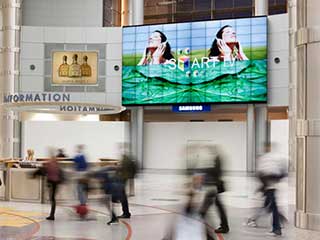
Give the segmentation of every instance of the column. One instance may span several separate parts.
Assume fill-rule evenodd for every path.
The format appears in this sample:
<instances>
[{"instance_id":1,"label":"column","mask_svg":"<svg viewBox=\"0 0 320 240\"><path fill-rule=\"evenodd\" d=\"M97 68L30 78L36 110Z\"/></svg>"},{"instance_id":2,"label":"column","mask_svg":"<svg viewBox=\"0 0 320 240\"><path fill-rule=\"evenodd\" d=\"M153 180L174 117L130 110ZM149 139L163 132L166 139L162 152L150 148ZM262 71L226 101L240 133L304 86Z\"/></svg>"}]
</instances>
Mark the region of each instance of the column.
<instances>
[{"instance_id":1,"label":"column","mask_svg":"<svg viewBox=\"0 0 320 240\"><path fill-rule=\"evenodd\" d=\"M131 152L134 157L138 160L138 163L141 168L143 168L143 161L144 131L144 108L142 106L138 107L130 108L131 112L130 138L131 142ZM132 20L133 20L132 24L135 25L140 25L144 23L144 1L142 0L131 0L129 4L129 8L133 9L132 14Z\"/></svg>"},{"instance_id":2,"label":"column","mask_svg":"<svg viewBox=\"0 0 320 240\"><path fill-rule=\"evenodd\" d=\"M296 170L296 116L297 108L296 104L297 92L297 56L295 48L295 33L297 29L296 18L297 18L296 9L296 4L297 0L292 0L288 2L290 14L289 15L289 107L288 111L289 125L289 171L291 172Z\"/></svg>"},{"instance_id":3,"label":"column","mask_svg":"<svg viewBox=\"0 0 320 240\"><path fill-rule=\"evenodd\" d=\"M129 25L130 15L129 8L130 10L129 5L129 0L121 0L121 26L127 26Z\"/></svg>"},{"instance_id":4,"label":"column","mask_svg":"<svg viewBox=\"0 0 320 240\"><path fill-rule=\"evenodd\" d=\"M248 129L248 140L247 144L250 144L254 146L248 146L248 171L254 172L256 169L256 161L258 157L264 152L264 145L268 140L268 127L267 110L267 106L263 104L257 105L250 105L248 109L248 122L247 126L252 129ZM261 16L268 15L268 0L255 0L255 16Z\"/></svg>"},{"instance_id":5,"label":"column","mask_svg":"<svg viewBox=\"0 0 320 240\"><path fill-rule=\"evenodd\" d=\"M268 0L255 0L255 16L261 16L268 15Z\"/></svg>"},{"instance_id":6,"label":"column","mask_svg":"<svg viewBox=\"0 0 320 240\"><path fill-rule=\"evenodd\" d=\"M320 166L319 155L320 157L320 116L319 93L320 84L319 79L320 70L319 66L320 60L320 20L318 14L320 7L320 1L316 0L300 0L296 2L296 8L290 8L290 14L296 14L297 25L296 36L296 48L291 51L297 51L297 66L296 70L297 78L296 107L295 111L296 119L296 131L295 135L296 141L297 168L296 201L295 225L300 228L320 231L320 190L319 186L320 176L319 172Z\"/></svg>"},{"instance_id":7,"label":"column","mask_svg":"<svg viewBox=\"0 0 320 240\"><path fill-rule=\"evenodd\" d=\"M247 172L254 172L256 168L255 160L256 156L255 151L255 119L254 106L253 104L249 104L247 108Z\"/></svg>"},{"instance_id":8,"label":"column","mask_svg":"<svg viewBox=\"0 0 320 240\"><path fill-rule=\"evenodd\" d=\"M10 94L18 90L19 81L20 41L20 16L21 2L13 0L0 0L0 12L1 16L0 23L1 28L0 49L0 104L2 104L4 95ZM19 131L14 131L15 127L19 125L15 114L7 110L0 106L0 153L0 157L4 158L13 157L19 145Z\"/></svg>"},{"instance_id":9,"label":"column","mask_svg":"<svg viewBox=\"0 0 320 240\"><path fill-rule=\"evenodd\" d=\"M140 25L144 23L144 0L131 0L133 5L133 13L132 11L133 19L133 24L136 25Z\"/></svg>"},{"instance_id":10,"label":"column","mask_svg":"<svg viewBox=\"0 0 320 240\"><path fill-rule=\"evenodd\" d=\"M268 126L267 106L263 105L258 105L260 106L256 106L255 111L255 160L264 153L265 153L265 143L269 141L270 130Z\"/></svg>"}]
</instances>

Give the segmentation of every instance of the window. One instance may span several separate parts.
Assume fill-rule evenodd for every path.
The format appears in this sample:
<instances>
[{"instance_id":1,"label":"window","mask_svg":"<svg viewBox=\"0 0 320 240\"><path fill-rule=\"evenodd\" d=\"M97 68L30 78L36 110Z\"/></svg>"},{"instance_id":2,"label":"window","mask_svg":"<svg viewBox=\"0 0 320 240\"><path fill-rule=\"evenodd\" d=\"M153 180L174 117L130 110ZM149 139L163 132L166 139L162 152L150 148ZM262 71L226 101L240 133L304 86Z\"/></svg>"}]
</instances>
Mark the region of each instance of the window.
<instances>
[{"instance_id":1,"label":"window","mask_svg":"<svg viewBox=\"0 0 320 240\"><path fill-rule=\"evenodd\" d=\"M156 1L152 0L145 0L145 23L161 23L176 22L200 20L218 19L229 18L249 17L254 15L254 0L160 0ZM287 12L287 0L269 0L269 14L279 14Z\"/></svg>"},{"instance_id":2,"label":"window","mask_svg":"<svg viewBox=\"0 0 320 240\"><path fill-rule=\"evenodd\" d=\"M285 0L269 0L269 15L278 14L287 13L287 1Z\"/></svg>"},{"instance_id":3,"label":"window","mask_svg":"<svg viewBox=\"0 0 320 240\"><path fill-rule=\"evenodd\" d=\"M103 26L107 27L108 26L120 26L121 24L121 1L119 0L104 0L103 3Z\"/></svg>"}]
</instances>

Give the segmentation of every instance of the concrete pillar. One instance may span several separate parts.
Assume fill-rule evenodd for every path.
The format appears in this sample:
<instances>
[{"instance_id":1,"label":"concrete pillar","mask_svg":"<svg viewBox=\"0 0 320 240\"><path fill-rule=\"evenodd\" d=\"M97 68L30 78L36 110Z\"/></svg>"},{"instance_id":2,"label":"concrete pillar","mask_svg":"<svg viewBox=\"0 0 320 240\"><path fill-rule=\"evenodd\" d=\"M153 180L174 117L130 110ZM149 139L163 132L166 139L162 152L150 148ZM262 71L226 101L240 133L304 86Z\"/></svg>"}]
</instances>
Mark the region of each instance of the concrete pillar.
<instances>
[{"instance_id":1,"label":"concrete pillar","mask_svg":"<svg viewBox=\"0 0 320 240\"><path fill-rule=\"evenodd\" d=\"M144 152L143 154L144 148L144 108L142 107L138 107L137 112L137 158L139 162L140 167L142 168L144 167L143 158Z\"/></svg>"},{"instance_id":2,"label":"concrete pillar","mask_svg":"<svg viewBox=\"0 0 320 240\"><path fill-rule=\"evenodd\" d=\"M247 127L252 129L247 129L247 139L248 143L253 146L248 146L247 152L248 156L248 171L254 172L256 169L256 160L264 151L264 143L268 141L268 128L267 109L267 105L250 105L248 109L248 116L247 121L248 119ZM255 16L261 16L268 15L268 0L255 0Z\"/></svg>"},{"instance_id":3,"label":"concrete pillar","mask_svg":"<svg viewBox=\"0 0 320 240\"><path fill-rule=\"evenodd\" d=\"M295 171L296 169L296 128L296 124L297 100L296 102L297 96L297 52L295 49L295 33L297 29L296 18L297 16L296 11L296 4L297 0L291 0L288 4L290 13L289 16L289 75L289 107L288 111L289 125L289 171Z\"/></svg>"},{"instance_id":4,"label":"concrete pillar","mask_svg":"<svg viewBox=\"0 0 320 240\"><path fill-rule=\"evenodd\" d=\"M297 27L296 36L297 66L296 70L297 76L296 109L295 111L297 128L296 135L297 169L296 200L295 225L300 228L320 231L320 190L319 186L320 178L320 163L319 159L320 153L320 112L319 95L320 83L319 79L320 73L320 20L319 16L320 0L300 0L296 2ZM290 8L290 14L293 14L294 8Z\"/></svg>"},{"instance_id":5,"label":"concrete pillar","mask_svg":"<svg viewBox=\"0 0 320 240\"><path fill-rule=\"evenodd\" d=\"M1 0L0 3L1 32L0 49L0 104L2 104L4 95L12 93L19 90L14 86L18 86L19 79L20 43L20 28L21 2L17 0ZM19 135L14 132L14 125L18 125L16 116L12 112L7 110L0 106L0 157L5 158L14 156L14 145L19 146Z\"/></svg>"},{"instance_id":6,"label":"concrete pillar","mask_svg":"<svg viewBox=\"0 0 320 240\"><path fill-rule=\"evenodd\" d=\"M264 153L265 153L265 149L264 147L265 143L269 141L270 130L269 129L268 124L267 111L267 107L264 105L256 106L255 111L255 153L256 159Z\"/></svg>"},{"instance_id":7,"label":"concrete pillar","mask_svg":"<svg viewBox=\"0 0 320 240\"><path fill-rule=\"evenodd\" d=\"M255 148L255 115L254 106L253 104L249 104L247 110L247 171L250 172L254 172L256 168L255 159L256 159Z\"/></svg>"},{"instance_id":8,"label":"concrete pillar","mask_svg":"<svg viewBox=\"0 0 320 240\"><path fill-rule=\"evenodd\" d=\"M128 25L133 25L133 4L134 0L128 0Z\"/></svg>"},{"instance_id":9,"label":"concrete pillar","mask_svg":"<svg viewBox=\"0 0 320 240\"><path fill-rule=\"evenodd\" d=\"M133 156L137 159L140 167L143 168L143 158L144 136L144 109L141 105L141 107L137 107L131 108L131 123L130 128L131 152ZM144 1L142 0L131 0L129 4L129 9L132 9L132 24L135 25L140 25L144 23Z\"/></svg>"},{"instance_id":10,"label":"concrete pillar","mask_svg":"<svg viewBox=\"0 0 320 240\"><path fill-rule=\"evenodd\" d=\"M131 0L133 5L133 13L132 11L133 19L133 25L140 25L144 23L144 0Z\"/></svg>"},{"instance_id":11,"label":"concrete pillar","mask_svg":"<svg viewBox=\"0 0 320 240\"><path fill-rule=\"evenodd\" d=\"M255 16L261 16L268 15L268 0L255 0Z\"/></svg>"},{"instance_id":12,"label":"concrete pillar","mask_svg":"<svg viewBox=\"0 0 320 240\"><path fill-rule=\"evenodd\" d=\"M129 0L121 0L121 26L128 26L130 24L129 19L130 21L130 11Z\"/></svg>"}]
</instances>

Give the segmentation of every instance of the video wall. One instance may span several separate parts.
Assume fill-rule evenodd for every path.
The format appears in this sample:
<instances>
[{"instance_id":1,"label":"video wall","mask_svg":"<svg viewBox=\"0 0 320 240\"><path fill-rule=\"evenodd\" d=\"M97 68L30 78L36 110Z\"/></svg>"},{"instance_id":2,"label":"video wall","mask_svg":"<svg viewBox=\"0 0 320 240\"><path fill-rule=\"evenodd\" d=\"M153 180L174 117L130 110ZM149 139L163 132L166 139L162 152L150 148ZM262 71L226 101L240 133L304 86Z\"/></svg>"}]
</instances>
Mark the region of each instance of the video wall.
<instances>
[{"instance_id":1,"label":"video wall","mask_svg":"<svg viewBox=\"0 0 320 240\"><path fill-rule=\"evenodd\" d=\"M132 26L123 28L122 105L135 105L201 103L234 103L267 102L267 17L256 17L227 20L205 21L156 25Z\"/></svg>"}]
</instances>

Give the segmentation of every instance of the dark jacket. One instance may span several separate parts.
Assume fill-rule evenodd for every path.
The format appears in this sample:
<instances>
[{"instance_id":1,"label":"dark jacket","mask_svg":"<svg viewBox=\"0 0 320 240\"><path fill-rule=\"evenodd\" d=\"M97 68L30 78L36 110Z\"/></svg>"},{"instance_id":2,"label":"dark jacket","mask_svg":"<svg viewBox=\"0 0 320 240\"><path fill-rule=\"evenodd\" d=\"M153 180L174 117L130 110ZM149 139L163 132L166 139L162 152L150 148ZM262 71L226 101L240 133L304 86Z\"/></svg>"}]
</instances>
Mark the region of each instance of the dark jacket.
<instances>
[{"instance_id":1,"label":"dark jacket","mask_svg":"<svg viewBox=\"0 0 320 240\"><path fill-rule=\"evenodd\" d=\"M225 191L224 183L222 179L222 167L221 160L219 156L217 156L214 160L214 167L206 169L205 172L205 184L208 185L213 185L217 187L218 194L219 193L221 193Z\"/></svg>"},{"instance_id":2,"label":"dark jacket","mask_svg":"<svg viewBox=\"0 0 320 240\"><path fill-rule=\"evenodd\" d=\"M116 175L116 168L110 167L109 168L105 168L94 173L93 176L94 177L101 180L103 191L104 189L105 194L113 196L112 197L112 202L119 202L122 197L124 190L125 186L119 179Z\"/></svg>"},{"instance_id":3,"label":"dark jacket","mask_svg":"<svg viewBox=\"0 0 320 240\"><path fill-rule=\"evenodd\" d=\"M128 155L123 155L123 158L121 162L119 167L117 169L116 174L119 179L120 180L124 183L129 179L133 179L135 176L137 172L137 165L135 161Z\"/></svg>"}]
</instances>

